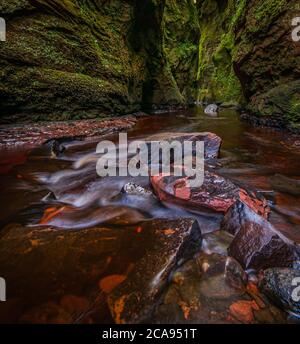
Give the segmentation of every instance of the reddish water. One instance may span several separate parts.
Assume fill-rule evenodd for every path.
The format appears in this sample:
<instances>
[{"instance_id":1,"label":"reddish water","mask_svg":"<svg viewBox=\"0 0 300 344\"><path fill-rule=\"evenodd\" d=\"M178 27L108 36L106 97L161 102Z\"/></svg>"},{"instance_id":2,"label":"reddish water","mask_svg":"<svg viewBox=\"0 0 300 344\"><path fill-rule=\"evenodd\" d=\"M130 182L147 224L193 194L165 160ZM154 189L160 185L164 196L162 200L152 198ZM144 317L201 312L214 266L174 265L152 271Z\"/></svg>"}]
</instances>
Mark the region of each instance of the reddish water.
<instances>
[{"instance_id":1,"label":"reddish water","mask_svg":"<svg viewBox=\"0 0 300 344\"><path fill-rule=\"evenodd\" d=\"M34 225L45 222L62 229L70 228L81 229L101 224L135 223L144 218L193 216L198 218L203 232L212 232L218 229L221 215L201 213L195 214L180 209L170 208L159 203L138 197L119 196L121 188L130 181L149 187L148 178L100 178L96 176L94 155L97 142L88 142L73 141L66 144L67 149L58 159L51 158L45 148L32 150L18 149L1 152L0 173L1 200L0 219L2 225L13 222L19 222L25 225ZM245 188L250 187L262 193L269 201L272 209L271 222L293 240L300 242L300 151L291 150L284 143L286 139L285 134L265 129L252 127L246 123L240 122L236 113L232 110L222 110L218 117L205 116L201 108L183 112L173 113L144 118L139 120L137 125L128 133L130 139L140 139L156 132L185 132L210 131L219 135L223 139L219 172L242 184ZM212 237L212 243L215 252L222 251L222 244ZM63 217L59 214L62 208L68 210ZM117 136L110 136L106 138L116 140ZM46 216L50 214L51 222Z\"/></svg>"},{"instance_id":2,"label":"reddish water","mask_svg":"<svg viewBox=\"0 0 300 344\"><path fill-rule=\"evenodd\" d=\"M140 204L138 200L131 199L132 204L126 204L126 200L113 200L124 184L133 179L120 177L100 179L95 175L95 161L84 161L94 153L97 142L69 142L67 151L57 159L51 158L46 150L40 149L29 153L24 149L3 151L1 155L0 169L1 177L1 198L0 221L6 222L19 217L27 224L35 223L41 219L41 212L51 204L76 206L78 214L74 220L78 226L84 228L102 221L98 214L91 218L91 212L95 207L112 205L118 207L120 203L125 202L124 206L135 208L139 211L143 210L146 216L155 217L161 216L180 215L177 210L168 209L159 205ZM269 201L272 208L271 221L287 235L296 240L300 240L300 153L290 149L283 144L286 139L285 134L280 133L263 128L254 128L246 123L240 122L234 111L228 110L223 110L218 117L209 117L203 114L202 108L189 111L156 116L139 120L138 124L129 133L129 139L139 139L154 133L167 131L182 132L210 131L219 135L223 140L220 163L221 163L220 173L262 192ZM56 223L58 227L74 227L70 218L66 223ZM52 191L56 198L55 203L52 198L49 204L44 198ZM144 178L133 180L146 186L149 182ZM73 168L77 164L82 164L81 168ZM107 138L116 140L116 135ZM103 223L108 218L106 214Z\"/></svg>"}]
</instances>

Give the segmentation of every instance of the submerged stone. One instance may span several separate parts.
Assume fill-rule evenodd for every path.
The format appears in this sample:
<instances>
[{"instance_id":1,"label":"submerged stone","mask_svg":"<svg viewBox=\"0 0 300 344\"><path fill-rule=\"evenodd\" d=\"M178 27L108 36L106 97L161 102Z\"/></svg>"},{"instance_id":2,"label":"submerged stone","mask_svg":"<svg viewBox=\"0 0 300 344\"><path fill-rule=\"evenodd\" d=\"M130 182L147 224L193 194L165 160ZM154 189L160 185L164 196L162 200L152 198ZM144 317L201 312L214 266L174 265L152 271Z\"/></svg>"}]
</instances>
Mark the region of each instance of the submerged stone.
<instances>
[{"instance_id":1,"label":"submerged stone","mask_svg":"<svg viewBox=\"0 0 300 344\"><path fill-rule=\"evenodd\" d=\"M237 261L231 258L222 256L217 254L209 254L201 253L195 258L187 262L173 273L171 283L166 292L162 295L161 300L151 315L151 319L154 323L165 324L200 324L259 323L279 323L284 322L284 318L283 313L269 304L266 298L257 291L253 292L249 292L245 273Z\"/></svg>"}]
</instances>

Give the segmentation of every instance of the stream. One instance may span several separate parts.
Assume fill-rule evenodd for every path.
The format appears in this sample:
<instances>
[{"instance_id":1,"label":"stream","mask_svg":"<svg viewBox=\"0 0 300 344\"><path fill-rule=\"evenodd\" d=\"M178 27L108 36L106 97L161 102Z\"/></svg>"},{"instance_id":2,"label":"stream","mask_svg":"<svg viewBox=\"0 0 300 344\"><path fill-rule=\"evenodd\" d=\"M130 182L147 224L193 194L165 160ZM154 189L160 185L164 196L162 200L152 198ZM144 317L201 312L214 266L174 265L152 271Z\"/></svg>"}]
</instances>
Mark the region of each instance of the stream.
<instances>
[{"instance_id":1,"label":"stream","mask_svg":"<svg viewBox=\"0 0 300 344\"><path fill-rule=\"evenodd\" d=\"M223 216L217 213L202 211L190 211L179 207L161 203L157 199L124 194L120 192L126 183L133 182L146 188L151 188L148 178L116 177L97 177L95 166L95 151L98 141L92 140L87 141L75 140L64 142L66 150L54 159L46 146L33 149L24 147L1 151L0 180L1 196L0 220L3 227L16 222L24 227L35 228L51 226L64 231L73 230L85 230L99 225L121 230L122 226L133 226L142 221L159 218L192 218L197 220L204 236L202 251L224 255L228 238L223 236L218 232ZM293 241L300 242L300 151L293 150L285 144L287 134L264 128L257 128L240 121L237 113L230 109L222 109L217 117L206 116L201 107L188 110L139 118L137 124L127 132L129 140L143 139L152 134L167 132L193 133L198 132L213 132L222 138L222 147L217 169L219 174L237 183L246 189L254 189L268 200L271 209L270 222L287 237ZM100 311L102 301L89 306L89 311L81 312L80 307L76 310L76 322L82 322L108 322L113 321L107 309ZM111 269L113 275L123 275L130 270L134 260L132 255L139 256L144 248L137 248L136 252L131 247L120 260L118 269L114 264ZM48 299L47 290L36 290L44 283L34 280L29 282L31 295L27 295L29 300L37 300L35 306ZM6 314L10 313L12 319L20 319L26 310L30 309L29 304L18 306L18 298L14 296L12 303L7 305ZM21 277L39 268L40 261L36 260L24 268ZM118 134L105 135L105 139L118 141ZM83 290L91 295L89 286L85 286ZM77 299L73 302L78 305L83 300ZM151 239L144 244L151 245ZM29 321L36 318L36 313ZM108 263L109 257L104 255ZM19 290L14 290L16 296Z\"/></svg>"}]
</instances>

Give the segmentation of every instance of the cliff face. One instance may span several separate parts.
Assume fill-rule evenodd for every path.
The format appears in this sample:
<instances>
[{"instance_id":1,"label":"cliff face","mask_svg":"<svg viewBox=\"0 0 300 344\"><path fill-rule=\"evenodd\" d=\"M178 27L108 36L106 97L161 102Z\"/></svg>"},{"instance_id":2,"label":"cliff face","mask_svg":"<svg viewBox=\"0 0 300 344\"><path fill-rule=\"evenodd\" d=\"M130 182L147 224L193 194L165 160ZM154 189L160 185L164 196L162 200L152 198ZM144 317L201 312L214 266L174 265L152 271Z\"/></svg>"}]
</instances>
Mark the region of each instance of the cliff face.
<instances>
[{"instance_id":1,"label":"cliff face","mask_svg":"<svg viewBox=\"0 0 300 344\"><path fill-rule=\"evenodd\" d=\"M291 40L292 18L297 16L297 0L97 0L12 0L8 1L0 0L0 15L7 20L7 41L0 44L0 96L1 120L42 120L99 117L114 114L121 114L168 105L178 105L200 100L216 100L246 104L253 114L278 118L284 125L296 127L300 121L300 83L299 79L300 59L300 44Z\"/></svg>"},{"instance_id":2,"label":"cliff face","mask_svg":"<svg viewBox=\"0 0 300 344\"><path fill-rule=\"evenodd\" d=\"M252 0L250 4L247 8L240 25L237 27L236 38L236 44L237 48L233 63L236 74L239 78L245 95L248 102L248 107L251 112L260 116L270 116L280 121L282 126L287 126L300 129L300 42L294 42L292 39L292 19L300 15L300 6L298 1L292 0L269 0L265 1L257 0Z\"/></svg>"},{"instance_id":3,"label":"cliff face","mask_svg":"<svg viewBox=\"0 0 300 344\"><path fill-rule=\"evenodd\" d=\"M258 116L270 116L278 120L281 126L298 127L300 120L300 103L299 82L300 60L300 43L292 41L292 19L300 15L300 7L297 0L231 0L225 1L206 0L198 2L201 27L201 33L199 53L199 99L211 98L226 101L237 101L245 104L251 113Z\"/></svg>"},{"instance_id":4,"label":"cliff face","mask_svg":"<svg viewBox=\"0 0 300 344\"><path fill-rule=\"evenodd\" d=\"M196 9L190 0L181 1L129 0L16 0L8 2L0 0L0 12L7 22L7 41L0 46L1 83L0 88L0 101L2 120L24 119L39 120L81 118L127 113L150 107L185 103L188 98L193 98L191 89L196 72L197 50L199 31Z\"/></svg>"}]
</instances>

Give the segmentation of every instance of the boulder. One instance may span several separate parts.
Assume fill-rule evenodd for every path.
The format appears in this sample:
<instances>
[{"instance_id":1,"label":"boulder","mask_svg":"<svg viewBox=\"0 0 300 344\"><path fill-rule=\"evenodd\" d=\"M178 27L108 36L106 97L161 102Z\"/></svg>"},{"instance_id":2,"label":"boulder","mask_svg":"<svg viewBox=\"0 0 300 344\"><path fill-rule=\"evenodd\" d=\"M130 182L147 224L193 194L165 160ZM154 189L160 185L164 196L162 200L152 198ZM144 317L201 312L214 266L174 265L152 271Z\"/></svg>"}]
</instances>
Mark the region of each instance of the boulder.
<instances>
[{"instance_id":1,"label":"boulder","mask_svg":"<svg viewBox=\"0 0 300 344\"><path fill-rule=\"evenodd\" d=\"M296 260L299 259L300 249L299 245L283 235L282 233L276 230L272 224L241 202L237 202L227 213L222 224L221 228L236 236L228 248L228 254L236 259L246 269L254 269L258 270L273 267L291 267Z\"/></svg>"},{"instance_id":2,"label":"boulder","mask_svg":"<svg viewBox=\"0 0 300 344\"><path fill-rule=\"evenodd\" d=\"M247 279L244 271L237 261L231 258L216 254L209 254L201 253L195 258L187 262L172 274L171 282L169 286L162 296L154 311L150 316L152 323L161 324L235 324L280 323L285 322L284 315L280 310L270 304L266 298L258 291L256 287L247 283Z\"/></svg>"},{"instance_id":3,"label":"boulder","mask_svg":"<svg viewBox=\"0 0 300 344\"><path fill-rule=\"evenodd\" d=\"M138 307L147 303L151 304L155 296L165 282L170 272L179 262L191 258L201 245L201 233L197 222L191 219L180 219L174 220L159 219L141 222L137 225L112 227L102 226L79 230L58 230L51 227L42 228L38 227L26 228L17 224L12 224L1 230L0 255L1 277L5 278L8 288L8 300L13 304L9 312L4 308L0 307L0 323L9 317L14 322L38 323L43 322L70 322L76 319L80 322L95 322L100 323L113 321L106 305L107 295L120 284L125 283L124 288L129 285L124 281L128 278L132 287L132 295L145 295L145 299L140 302ZM150 294L152 299L146 299Z\"/></svg>"},{"instance_id":4,"label":"boulder","mask_svg":"<svg viewBox=\"0 0 300 344\"><path fill-rule=\"evenodd\" d=\"M189 177L180 177L160 175L151 177L151 182L156 194L160 200L167 203L176 204L189 209L190 210L198 210L209 209L216 212L226 213L231 206L236 203L237 200L240 200L246 204L257 213L267 217L269 213L269 208L265 199L259 196L256 196L254 192L249 192L237 186L229 180L221 176L209 171L205 171L203 186L196 188L191 188L188 184Z\"/></svg>"},{"instance_id":5,"label":"boulder","mask_svg":"<svg viewBox=\"0 0 300 344\"><path fill-rule=\"evenodd\" d=\"M260 290L270 298L274 302L280 306L284 309L289 312L296 313L299 317L300 313L300 271L298 270L287 268L272 268L265 271L261 277L259 285Z\"/></svg>"},{"instance_id":6,"label":"boulder","mask_svg":"<svg viewBox=\"0 0 300 344\"><path fill-rule=\"evenodd\" d=\"M222 141L220 137L213 133L209 132L187 133L172 133L166 132L168 133L161 133L150 136L146 138L146 142L163 141L171 142L174 141L178 141L182 143L185 141L193 141L191 142L204 141L205 159L211 159L218 158L220 151ZM195 155L195 150L192 154Z\"/></svg>"},{"instance_id":7,"label":"boulder","mask_svg":"<svg viewBox=\"0 0 300 344\"><path fill-rule=\"evenodd\" d=\"M147 253L137 264L124 283L121 284L110 293L108 300L109 307L113 318L116 323L123 324L142 323L151 312L160 294L168 279L170 272L179 264L191 258L198 251L201 246L201 233L199 228L197 222L191 219L179 219L164 223L153 221L152 224L157 223L157 227L153 227L156 237L156 241L152 240L150 247ZM148 227L144 231L151 235Z\"/></svg>"},{"instance_id":8,"label":"boulder","mask_svg":"<svg viewBox=\"0 0 300 344\"><path fill-rule=\"evenodd\" d=\"M211 104L207 106L204 111L205 114L214 116L218 114L218 109L219 111L218 105L214 104Z\"/></svg>"},{"instance_id":9,"label":"boulder","mask_svg":"<svg viewBox=\"0 0 300 344\"><path fill-rule=\"evenodd\" d=\"M64 140L55 139L51 139L44 143L44 144L50 151L51 157L55 158L58 157L65 152L66 148L63 144L62 141Z\"/></svg>"}]
</instances>

